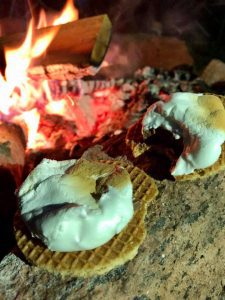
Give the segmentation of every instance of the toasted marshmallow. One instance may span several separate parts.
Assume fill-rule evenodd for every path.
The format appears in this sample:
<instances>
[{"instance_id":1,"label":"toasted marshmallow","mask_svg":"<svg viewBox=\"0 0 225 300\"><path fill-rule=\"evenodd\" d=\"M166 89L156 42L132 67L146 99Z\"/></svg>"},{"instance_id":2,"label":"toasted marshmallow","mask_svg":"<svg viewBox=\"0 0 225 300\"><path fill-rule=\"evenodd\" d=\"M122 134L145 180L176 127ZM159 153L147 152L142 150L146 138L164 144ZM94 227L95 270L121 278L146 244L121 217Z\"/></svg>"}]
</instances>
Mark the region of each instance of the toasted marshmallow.
<instances>
[{"instance_id":1,"label":"toasted marshmallow","mask_svg":"<svg viewBox=\"0 0 225 300\"><path fill-rule=\"evenodd\" d=\"M82 159L79 161L71 160L58 162L53 160L45 159L30 173L18 192L21 214L33 237L39 237L50 250L64 252L86 250L92 249L102 245L109 241L112 237L120 232L128 223L133 215L132 186L129 174L124 168L110 164L99 162L92 162Z\"/></svg>"},{"instance_id":2,"label":"toasted marshmallow","mask_svg":"<svg viewBox=\"0 0 225 300\"><path fill-rule=\"evenodd\" d=\"M142 132L144 137L148 136L149 129L161 127L172 132L175 139L183 138L184 149L175 166L171 172L172 175L177 176L191 173L196 169L206 168L214 164L218 159L221 153L221 146L225 140L225 109L220 99L213 95L209 95L189 93L183 93L179 92L173 94L168 102L159 101L150 106L143 119L142 128Z\"/></svg>"}]
</instances>

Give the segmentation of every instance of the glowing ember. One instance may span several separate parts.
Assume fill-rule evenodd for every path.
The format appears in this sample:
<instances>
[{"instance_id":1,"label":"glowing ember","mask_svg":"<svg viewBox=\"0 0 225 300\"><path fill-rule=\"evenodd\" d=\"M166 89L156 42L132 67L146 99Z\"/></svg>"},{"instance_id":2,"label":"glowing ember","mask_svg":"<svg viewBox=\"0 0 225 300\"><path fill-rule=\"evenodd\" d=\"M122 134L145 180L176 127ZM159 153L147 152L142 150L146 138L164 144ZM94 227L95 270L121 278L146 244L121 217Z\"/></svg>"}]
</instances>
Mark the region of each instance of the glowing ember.
<instances>
[{"instance_id":1,"label":"glowing ember","mask_svg":"<svg viewBox=\"0 0 225 300\"><path fill-rule=\"evenodd\" d=\"M52 26L52 30L45 35L38 38L34 36L34 30L33 21L31 21L23 44L18 47L13 49L9 48L5 49L6 66L5 77L0 73L0 119L15 123L23 121L28 129L28 148L37 148L41 143L36 143L39 138L38 131L40 116L44 109L45 105L50 103L53 101L51 93L47 82L33 81L27 75L28 69L32 64L32 60L42 55L52 41L59 28ZM52 22L48 24L46 16L42 11L38 24L38 28L53 25L66 23L78 19L78 11L73 5L73 0L68 0L64 9L60 15L56 16ZM55 113L55 108L53 108L53 113Z\"/></svg>"},{"instance_id":2,"label":"glowing ember","mask_svg":"<svg viewBox=\"0 0 225 300\"><path fill-rule=\"evenodd\" d=\"M97 97L106 97L110 95L110 89L107 89L103 90L99 90L94 92L94 96Z\"/></svg>"},{"instance_id":3,"label":"glowing ember","mask_svg":"<svg viewBox=\"0 0 225 300\"><path fill-rule=\"evenodd\" d=\"M46 112L49 114L54 114L61 115L61 116L65 115L66 108L67 104L66 101L62 100L58 101L53 101L48 103L46 107Z\"/></svg>"}]
</instances>

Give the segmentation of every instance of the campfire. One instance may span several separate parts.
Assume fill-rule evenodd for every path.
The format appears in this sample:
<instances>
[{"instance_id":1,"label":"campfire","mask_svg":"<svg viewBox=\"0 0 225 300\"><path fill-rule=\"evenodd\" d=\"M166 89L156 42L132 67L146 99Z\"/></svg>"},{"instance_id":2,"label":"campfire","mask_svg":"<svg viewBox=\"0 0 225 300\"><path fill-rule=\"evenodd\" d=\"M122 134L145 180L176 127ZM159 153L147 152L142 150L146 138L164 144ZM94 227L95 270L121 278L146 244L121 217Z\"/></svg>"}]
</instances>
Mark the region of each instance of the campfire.
<instances>
[{"instance_id":1,"label":"campfire","mask_svg":"<svg viewBox=\"0 0 225 300\"><path fill-rule=\"evenodd\" d=\"M1 135L1 165L14 170L14 165L22 167L24 163L25 151L40 151L47 148L52 149L58 147L69 149L78 139L95 134L102 123L121 107L120 101L114 103L112 99L104 101L110 89L102 91L100 87L95 97L91 97L89 84L82 82L79 78L95 73L102 62L110 39L111 31L110 21L106 15L78 20L78 11L73 5L73 1L68 0L66 6L59 15L49 18L42 10L37 23L31 20L26 34L19 33L0 38L0 47L3 54L1 60L6 62L1 64L0 85L1 92L0 101ZM18 182L21 174L21 167L15 177ZM70 82L71 90L64 79L74 79ZM21 130L15 129L16 125Z\"/></svg>"},{"instance_id":2,"label":"campfire","mask_svg":"<svg viewBox=\"0 0 225 300\"><path fill-rule=\"evenodd\" d=\"M151 102L160 99L165 99L170 93L178 90L189 91L198 90L198 82L191 82L188 70L182 71L167 72L161 73L149 66L140 70L131 78L110 79L93 76L103 67L107 67L109 63L105 57L111 39L111 24L107 15L101 15L78 20L78 12L72 1L68 0L66 5L61 13L50 17L41 11L39 19L35 18L31 20L26 34L20 33L0 37L1 61L0 88L0 116L1 120L0 133L0 165L11 172L18 186L24 177L24 164L29 165L25 169L27 174L41 158L49 155L61 159L78 157L81 153L77 150L84 150L91 145L104 142L106 150L113 139L121 147L125 146L117 138L142 115ZM117 154L124 154L124 149ZM119 146L115 148L119 152Z\"/></svg>"}]
</instances>

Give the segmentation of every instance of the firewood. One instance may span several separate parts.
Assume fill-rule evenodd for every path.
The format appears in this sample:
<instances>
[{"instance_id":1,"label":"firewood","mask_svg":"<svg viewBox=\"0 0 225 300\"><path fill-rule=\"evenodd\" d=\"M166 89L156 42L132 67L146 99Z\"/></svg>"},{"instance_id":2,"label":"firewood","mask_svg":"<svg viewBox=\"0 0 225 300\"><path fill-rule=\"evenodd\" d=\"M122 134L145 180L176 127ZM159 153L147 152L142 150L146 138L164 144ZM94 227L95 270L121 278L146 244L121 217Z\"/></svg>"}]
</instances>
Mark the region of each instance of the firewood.
<instances>
[{"instance_id":1,"label":"firewood","mask_svg":"<svg viewBox=\"0 0 225 300\"><path fill-rule=\"evenodd\" d=\"M85 67L78 67L74 65L70 64L52 64L50 65L42 66L38 66L30 68L29 67L28 73L31 78L39 80L39 79L62 80L67 80L78 79L82 78L86 76L92 76L96 74L99 69L98 67L89 66Z\"/></svg>"},{"instance_id":2,"label":"firewood","mask_svg":"<svg viewBox=\"0 0 225 300\"><path fill-rule=\"evenodd\" d=\"M34 76L41 77L50 77L57 78L57 71L61 80L68 72L72 77L73 73L76 78L78 73L87 75L93 72L93 67L98 67L103 60L109 44L111 36L111 23L107 15L100 15L97 16L86 18L60 25L54 26L57 30L55 37L46 50L45 54L38 59L35 60L33 65L34 69L30 68L29 73ZM25 37L25 33L16 33L16 34L5 36L0 39L1 65L0 67L3 72L5 67L3 49L6 47L18 47L23 41ZM34 38L38 38L51 31L53 26L50 26L34 30Z\"/></svg>"},{"instance_id":3,"label":"firewood","mask_svg":"<svg viewBox=\"0 0 225 300\"><path fill-rule=\"evenodd\" d=\"M22 129L16 125L11 124L7 123L0 123L0 170L6 170L10 172L14 179L17 186L21 185L24 164L25 162L25 148L26 144L24 135Z\"/></svg>"}]
</instances>

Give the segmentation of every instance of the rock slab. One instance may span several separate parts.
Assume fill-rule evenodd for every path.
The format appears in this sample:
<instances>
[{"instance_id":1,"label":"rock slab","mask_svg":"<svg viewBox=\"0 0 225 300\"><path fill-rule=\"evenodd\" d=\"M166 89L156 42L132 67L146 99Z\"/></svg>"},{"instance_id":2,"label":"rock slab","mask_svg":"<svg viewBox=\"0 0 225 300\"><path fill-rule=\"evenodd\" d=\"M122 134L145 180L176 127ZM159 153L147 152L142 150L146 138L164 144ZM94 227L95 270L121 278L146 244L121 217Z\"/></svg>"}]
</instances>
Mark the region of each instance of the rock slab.
<instances>
[{"instance_id":1,"label":"rock slab","mask_svg":"<svg viewBox=\"0 0 225 300\"><path fill-rule=\"evenodd\" d=\"M11 252L0 261L0 298L9 300L16 299L55 299L100 299L109 300L114 298L123 300L130 299L136 300L161 299L225 299L225 176L225 171L203 180L198 180L191 182L171 182L167 181L157 182L159 190L159 196L150 206L146 220L147 236L135 259L103 276L94 277L87 279L63 278L58 274L52 274L37 267L31 266Z\"/></svg>"}]
</instances>

